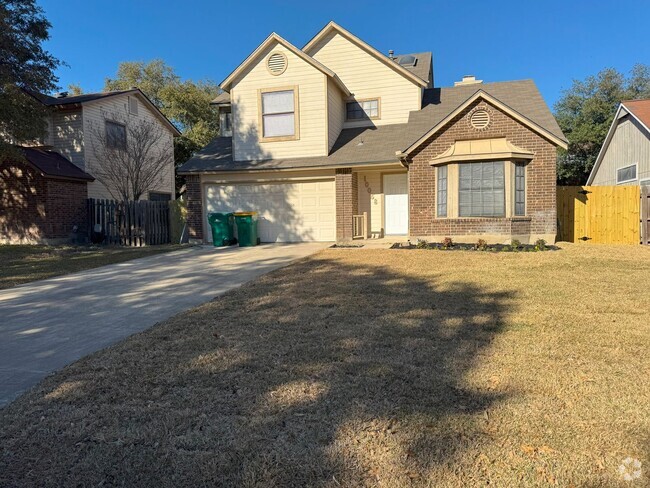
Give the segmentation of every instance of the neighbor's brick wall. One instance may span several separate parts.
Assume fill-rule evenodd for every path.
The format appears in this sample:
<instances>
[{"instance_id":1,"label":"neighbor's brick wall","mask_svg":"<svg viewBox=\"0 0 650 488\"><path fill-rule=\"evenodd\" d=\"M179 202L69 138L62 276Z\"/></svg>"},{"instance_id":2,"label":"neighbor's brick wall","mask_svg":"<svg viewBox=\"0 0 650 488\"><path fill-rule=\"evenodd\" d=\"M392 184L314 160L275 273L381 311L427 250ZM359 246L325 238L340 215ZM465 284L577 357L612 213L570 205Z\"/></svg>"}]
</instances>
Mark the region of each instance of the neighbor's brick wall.
<instances>
[{"instance_id":1,"label":"neighbor's brick wall","mask_svg":"<svg viewBox=\"0 0 650 488\"><path fill-rule=\"evenodd\" d=\"M67 238L71 236L74 225L78 227L77 236L87 236L87 209L88 187L86 181L75 181L46 179L46 196L45 200L46 216L44 227L45 237L49 239Z\"/></svg>"},{"instance_id":2,"label":"neighbor's brick wall","mask_svg":"<svg viewBox=\"0 0 650 488\"><path fill-rule=\"evenodd\" d=\"M44 238L45 206L45 180L37 171L30 166L21 162L9 161L0 162L0 243L23 243L36 242Z\"/></svg>"},{"instance_id":3,"label":"neighbor's brick wall","mask_svg":"<svg viewBox=\"0 0 650 488\"><path fill-rule=\"evenodd\" d=\"M489 234L556 234L556 147L550 142L521 124L489 103L479 100L460 113L439 132L421 145L411 156L412 160L409 172L410 236ZM533 152L536 156L527 166L527 213L526 218L517 217L512 219L496 218L477 218L439 219L435 217L435 168L429 165L431 159L448 149L456 140L490 138L505 137L515 145ZM488 128L478 131L470 126L467 114L479 105L488 109L492 119Z\"/></svg>"},{"instance_id":4,"label":"neighbor's brick wall","mask_svg":"<svg viewBox=\"0 0 650 488\"><path fill-rule=\"evenodd\" d=\"M336 169L335 179L336 197L336 227L337 241L348 241L352 239L353 235L353 216L357 210L358 206L358 174L352 172L351 168Z\"/></svg>"},{"instance_id":5,"label":"neighbor's brick wall","mask_svg":"<svg viewBox=\"0 0 650 488\"><path fill-rule=\"evenodd\" d=\"M203 240L203 207L201 187L200 175L187 175L186 180L187 216L187 223L190 240L191 239Z\"/></svg>"}]
</instances>

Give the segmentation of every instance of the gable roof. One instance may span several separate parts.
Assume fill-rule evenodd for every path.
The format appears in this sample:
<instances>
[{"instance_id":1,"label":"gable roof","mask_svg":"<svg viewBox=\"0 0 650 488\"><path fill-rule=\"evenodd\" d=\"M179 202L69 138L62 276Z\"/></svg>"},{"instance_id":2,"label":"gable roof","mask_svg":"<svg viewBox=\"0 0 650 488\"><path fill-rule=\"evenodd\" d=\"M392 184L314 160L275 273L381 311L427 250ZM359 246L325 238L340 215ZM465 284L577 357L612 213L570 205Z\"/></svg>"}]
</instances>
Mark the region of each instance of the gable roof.
<instances>
[{"instance_id":1,"label":"gable roof","mask_svg":"<svg viewBox=\"0 0 650 488\"><path fill-rule=\"evenodd\" d=\"M175 126L145 94L138 88L133 88L126 90L117 90L113 91L92 93L71 96L59 97L55 97L36 92L25 91L30 95L46 106L53 107L66 106L85 103L125 94L134 94L138 96L157 117L173 132L176 137L182 134Z\"/></svg>"},{"instance_id":2,"label":"gable roof","mask_svg":"<svg viewBox=\"0 0 650 488\"><path fill-rule=\"evenodd\" d=\"M638 100L633 100L625 101L621 102L624 107L650 132L650 99L640 99Z\"/></svg>"},{"instance_id":3,"label":"gable roof","mask_svg":"<svg viewBox=\"0 0 650 488\"><path fill-rule=\"evenodd\" d=\"M349 96L351 93L334 72L322 64L306 54L274 32L273 32L225 79L220 83L220 87L225 91L229 91L233 81L260 56L262 52L274 42L280 44L309 64L334 80L342 91Z\"/></svg>"},{"instance_id":4,"label":"gable roof","mask_svg":"<svg viewBox=\"0 0 650 488\"><path fill-rule=\"evenodd\" d=\"M229 93L227 92L223 92L219 94L210 102L210 105L217 105L230 104L231 102L231 98Z\"/></svg>"},{"instance_id":5,"label":"gable roof","mask_svg":"<svg viewBox=\"0 0 650 488\"><path fill-rule=\"evenodd\" d=\"M643 100L638 100L624 101L619 104L614 117L602 146L587 180L586 184L590 185L595 177L603 159L607 149L614 135L620 119L627 115L631 116L638 121L641 126L647 131L647 135L650 139L650 98Z\"/></svg>"},{"instance_id":6,"label":"gable roof","mask_svg":"<svg viewBox=\"0 0 650 488\"><path fill-rule=\"evenodd\" d=\"M480 86L480 91L519 113L519 117L538 127L538 130L551 134L565 144L564 136L532 80L491 83L479 85L425 89L423 100L424 106L421 110L411 112L408 123L343 129L331 150L327 156L256 161L233 161L231 138L222 137L214 140L207 146L195 154L189 161L179 168L179 173L195 173L217 171L240 171L301 168L345 167L368 164L394 164L399 162L396 152L408 147L414 143L432 128L439 124L475 94Z\"/></svg>"},{"instance_id":7,"label":"gable roof","mask_svg":"<svg viewBox=\"0 0 650 488\"><path fill-rule=\"evenodd\" d=\"M308 54L311 49L323 38L332 31L335 31L370 54L383 63L418 85L423 87L427 87L428 81L428 76L423 79L409 70L389 58L367 43L362 40L333 21L331 21L322 29L303 47L303 51Z\"/></svg>"},{"instance_id":8,"label":"gable roof","mask_svg":"<svg viewBox=\"0 0 650 488\"><path fill-rule=\"evenodd\" d=\"M69 179L87 181L94 181L95 178L82 170L59 153L43 148L23 147L22 150L27 161L46 177Z\"/></svg>"},{"instance_id":9,"label":"gable roof","mask_svg":"<svg viewBox=\"0 0 650 488\"><path fill-rule=\"evenodd\" d=\"M567 141L559 126L532 80L521 80L517 81L454 86L454 87L426 90L422 110L411 112L409 119L411 141L403 148L402 152L407 154L413 150L438 131L455 116L479 98L483 99L494 105L531 129L547 138L560 147L567 148Z\"/></svg>"}]
</instances>

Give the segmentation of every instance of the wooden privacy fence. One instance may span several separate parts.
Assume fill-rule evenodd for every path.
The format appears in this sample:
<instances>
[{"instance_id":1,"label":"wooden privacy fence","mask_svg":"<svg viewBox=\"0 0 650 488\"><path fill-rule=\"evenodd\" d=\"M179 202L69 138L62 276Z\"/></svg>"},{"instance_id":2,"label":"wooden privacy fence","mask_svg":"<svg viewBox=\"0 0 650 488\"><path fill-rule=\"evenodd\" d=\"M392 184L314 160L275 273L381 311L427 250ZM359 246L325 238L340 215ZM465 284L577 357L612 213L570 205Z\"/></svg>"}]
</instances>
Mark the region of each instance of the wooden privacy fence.
<instances>
[{"instance_id":1,"label":"wooden privacy fence","mask_svg":"<svg viewBox=\"0 0 650 488\"><path fill-rule=\"evenodd\" d=\"M641 244L650 245L650 186L642 186L640 192L641 196L640 203L640 211L641 223L640 228L641 240Z\"/></svg>"},{"instance_id":2,"label":"wooden privacy fence","mask_svg":"<svg viewBox=\"0 0 650 488\"><path fill-rule=\"evenodd\" d=\"M646 244L648 240L648 204L650 198L646 195L643 201L639 186L583 186L557 187L558 241L616 244L638 244L642 242L641 229L644 228ZM642 220L642 206L646 214L645 226Z\"/></svg>"},{"instance_id":3,"label":"wooden privacy fence","mask_svg":"<svg viewBox=\"0 0 650 488\"><path fill-rule=\"evenodd\" d=\"M139 246L165 244L170 243L170 202L162 201L127 201L119 202L111 200L95 199L87 199L89 239L95 242L99 240L104 243L127 246Z\"/></svg>"}]
</instances>

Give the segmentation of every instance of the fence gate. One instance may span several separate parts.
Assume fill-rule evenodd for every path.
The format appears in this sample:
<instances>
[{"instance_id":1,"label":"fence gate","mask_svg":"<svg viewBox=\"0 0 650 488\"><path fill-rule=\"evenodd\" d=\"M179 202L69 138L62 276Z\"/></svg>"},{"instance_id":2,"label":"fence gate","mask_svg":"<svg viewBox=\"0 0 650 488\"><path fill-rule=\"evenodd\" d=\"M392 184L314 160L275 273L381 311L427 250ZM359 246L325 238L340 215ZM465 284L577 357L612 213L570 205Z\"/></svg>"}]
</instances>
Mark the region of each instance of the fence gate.
<instances>
[{"instance_id":1,"label":"fence gate","mask_svg":"<svg viewBox=\"0 0 650 488\"><path fill-rule=\"evenodd\" d=\"M127 201L119 202L111 200L95 199L88 199L87 203L90 240L100 240L104 243L128 246L139 246L165 244L170 242L170 211L169 202L163 201Z\"/></svg>"},{"instance_id":2,"label":"fence gate","mask_svg":"<svg viewBox=\"0 0 650 488\"><path fill-rule=\"evenodd\" d=\"M614 244L639 244L641 240L641 199L640 186L583 186L557 187L558 241Z\"/></svg>"},{"instance_id":3,"label":"fence gate","mask_svg":"<svg viewBox=\"0 0 650 488\"><path fill-rule=\"evenodd\" d=\"M640 231L641 235L641 243L645 245L650 245L650 186L642 186L641 189L640 213L641 217L641 227Z\"/></svg>"}]
</instances>

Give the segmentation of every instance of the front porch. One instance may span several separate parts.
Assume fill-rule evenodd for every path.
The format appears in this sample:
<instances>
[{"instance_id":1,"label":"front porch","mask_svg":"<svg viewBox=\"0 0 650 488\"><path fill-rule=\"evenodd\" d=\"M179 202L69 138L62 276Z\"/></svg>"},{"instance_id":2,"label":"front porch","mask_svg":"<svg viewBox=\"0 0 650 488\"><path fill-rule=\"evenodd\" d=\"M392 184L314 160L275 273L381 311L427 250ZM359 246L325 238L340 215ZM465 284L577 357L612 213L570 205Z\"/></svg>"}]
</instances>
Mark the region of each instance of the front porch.
<instances>
[{"instance_id":1,"label":"front porch","mask_svg":"<svg viewBox=\"0 0 650 488\"><path fill-rule=\"evenodd\" d=\"M350 168L338 169L336 173L336 203L337 225L337 241L342 242L358 239L373 240L387 239L396 242L406 241L409 234L409 216L408 175L404 168L396 167L384 167L377 169L354 170Z\"/></svg>"}]
</instances>

